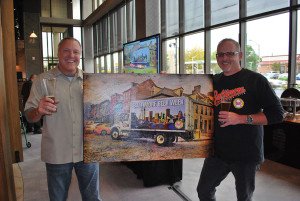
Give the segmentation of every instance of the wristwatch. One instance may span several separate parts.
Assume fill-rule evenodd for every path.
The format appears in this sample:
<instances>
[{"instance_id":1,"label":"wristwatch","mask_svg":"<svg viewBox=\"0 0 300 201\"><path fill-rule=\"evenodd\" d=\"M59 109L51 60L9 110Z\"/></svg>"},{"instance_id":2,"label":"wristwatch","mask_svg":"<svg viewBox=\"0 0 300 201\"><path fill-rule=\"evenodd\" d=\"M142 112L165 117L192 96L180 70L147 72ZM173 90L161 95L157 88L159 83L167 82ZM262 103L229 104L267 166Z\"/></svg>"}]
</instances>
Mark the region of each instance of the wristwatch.
<instances>
[{"instance_id":1,"label":"wristwatch","mask_svg":"<svg viewBox=\"0 0 300 201\"><path fill-rule=\"evenodd\" d=\"M246 120L247 124L253 124L253 117L251 115L247 115L247 119Z\"/></svg>"}]
</instances>

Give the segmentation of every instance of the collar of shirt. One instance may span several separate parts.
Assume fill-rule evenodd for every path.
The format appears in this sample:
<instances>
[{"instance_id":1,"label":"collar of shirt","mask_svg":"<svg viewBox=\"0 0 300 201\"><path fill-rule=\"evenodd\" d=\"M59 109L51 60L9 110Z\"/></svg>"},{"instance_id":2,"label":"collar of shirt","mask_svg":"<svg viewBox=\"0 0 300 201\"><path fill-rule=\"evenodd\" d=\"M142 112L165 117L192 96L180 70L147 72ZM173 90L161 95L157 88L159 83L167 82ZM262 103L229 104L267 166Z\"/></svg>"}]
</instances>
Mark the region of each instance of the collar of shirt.
<instances>
[{"instance_id":1,"label":"collar of shirt","mask_svg":"<svg viewBox=\"0 0 300 201\"><path fill-rule=\"evenodd\" d=\"M53 71L53 75L56 77L60 75L65 76L59 69L57 65L56 67ZM83 79L83 71L81 69L77 68L77 72L74 77L75 78L79 78Z\"/></svg>"}]
</instances>

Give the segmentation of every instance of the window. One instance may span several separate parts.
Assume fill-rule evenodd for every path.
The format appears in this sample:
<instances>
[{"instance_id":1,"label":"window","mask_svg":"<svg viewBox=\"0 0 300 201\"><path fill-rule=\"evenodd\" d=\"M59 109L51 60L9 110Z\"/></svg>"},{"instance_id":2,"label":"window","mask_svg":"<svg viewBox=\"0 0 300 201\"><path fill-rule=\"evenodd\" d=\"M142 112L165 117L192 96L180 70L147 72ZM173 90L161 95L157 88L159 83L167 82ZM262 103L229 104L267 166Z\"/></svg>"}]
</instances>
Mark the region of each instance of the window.
<instances>
[{"instance_id":1,"label":"window","mask_svg":"<svg viewBox=\"0 0 300 201\"><path fill-rule=\"evenodd\" d=\"M179 33L179 7L178 0L165 0L166 4L165 11L166 16L164 28L165 30L166 36L171 36L178 35Z\"/></svg>"},{"instance_id":2,"label":"window","mask_svg":"<svg viewBox=\"0 0 300 201\"><path fill-rule=\"evenodd\" d=\"M135 29L136 29L135 10L135 1L131 1L126 4L126 20L127 36L127 40L128 42L133 41L136 39L136 33Z\"/></svg>"},{"instance_id":3,"label":"window","mask_svg":"<svg viewBox=\"0 0 300 201\"><path fill-rule=\"evenodd\" d=\"M290 48L289 45L291 41L290 35L298 34L296 38L300 37L300 33L289 33L290 20L294 28L296 20L300 28L299 17L290 19L290 13L296 11L300 8L299 1L283 0L222 0L161 0L160 3L151 3L151 9L149 10L145 9L146 22L151 24L146 26L145 34L152 33L149 28L160 26L157 32L161 34L162 70L168 73L184 73L188 74L205 73L210 73L215 74L221 72L216 60L215 55L218 42L225 38L231 38L240 42L245 50L242 62L243 67L256 71L272 78L268 78L279 97L282 92L288 86L287 73L292 72L292 82L296 79L296 83L299 83L300 71L300 40L297 40L297 50ZM94 36L95 58L109 54L113 57L111 65L112 71L116 72L115 52L121 53L124 43L135 40L136 22L135 0L129 0L124 2L94 24ZM288 64L289 52L293 52L292 58L296 50L297 52L295 70L288 71L288 66L292 64ZM151 10L159 10L159 17L151 17ZM118 60L119 70L123 68L119 61L123 61L119 55ZM110 68L106 66L105 72ZM292 87L295 83L289 83Z\"/></svg>"},{"instance_id":4,"label":"window","mask_svg":"<svg viewBox=\"0 0 300 201\"><path fill-rule=\"evenodd\" d=\"M204 27L204 4L203 0L185 0L184 3L184 31L187 32L194 30L196 30Z\"/></svg>"},{"instance_id":5,"label":"window","mask_svg":"<svg viewBox=\"0 0 300 201\"><path fill-rule=\"evenodd\" d=\"M113 63L114 73L119 73L119 69L118 56L118 52L117 52L113 54Z\"/></svg>"},{"instance_id":6,"label":"window","mask_svg":"<svg viewBox=\"0 0 300 201\"><path fill-rule=\"evenodd\" d=\"M163 69L162 70L167 72L168 73L175 74L179 73L179 58L178 60L179 54L179 43L178 38L174 38L176 39L171 39L164 42L163 44L164 54L162 58L163 65Z\"/></svg>"},{"instance_id":7,"label":"window","mask_svg":"<svg viewBox=\"0 0 300 201\"><path fill-rule=\"evenodd\" d=\"M247 1L247 16L249 16L262 13L264 12L271 11L273 10L282 8L290 6L289 5L289 0L271 0L273 1L267 0L249 0L251 1Z\"/></svg>"},{"instance_id":8,"label":"window","mask_svg":"<svg viewBox=\"0 0 300 201\"><path fill-rule=\"evenodd\" d=\"M105 56L101 56L100 59L100 73L105 73L105 68L106 64L105 60Z\"/></svg>"},{"instance_id":9,"label":"window","mask_svg":"<svg viewBox=\"0 0 300 201\"><path fill-rule=\"evenodd\" d=\"M117 12L115 12L111 14L109 18L110 22L110 39L109 37L110 43L110 52L116 51L118 47L118 29Z\"/></svg>"},{"instance_id":10,"label":"window","mask_svg":"<svg viewBox=\"0 0 300 201\"><path fill-rule=\"evenodd\" d=\"M58 61L57 52L58 54L58 45L61 39L71 36L75 38L81 43L81 27L71 27L73 26L67 27L60 27L42 26L42 40L43 60L43 65L44 71L47 71L51 69L57 65ZM83 67L82 57L80 60L79 68Z\"/></svg>"},{"instance_id":11,"label":"window","mask_svg":"<svg viewBox=\"0 0 300 201\"><path fill-rule=\"evenodd\" d=\"M211 0L211 25L219 24L220 23L227 22L233 20L238 19L239 15L239 0L221 0L223 1L217 0Z\"/></svg>"},{"instance_id":12,"label":"window","mask_svg":"<svg viewBox=\"0 0 300 201\"><path fill-rule=\"evenodd\" d=\"M72 19L81 19L80 4L80 0L74 0L70 1L72 2L72 12L73 14Z\"/></svg>"},{"instance_id":13,"label":"window","mask_svg":"<svg viewBox=\"0 0 300 201\"><path fill-rule=\"evenodd\" d=\"M61 18L77 19L81 19L81 13L80 0L65 1L57 0L41 0L41 15L42 17Z\"/></svg>"},{"instance_id":14,"label":"window","mask_svg":"<svg viewBox=\"0 0 300 201\"><path fill-rule=\"evenodd\" d=\"M107 54L105 58L106 62L106 66L107 68L106 73L112 73L111 57L111 56L109 53L108 56Z\"/></svg>"},{"instance_id":15,"label":"window","mask_svg":"<svg viewBox=\"0 0 300 201\"><path fill-rule=\"evenodd\" d=\"M289 30L289 16L288 12L283 14L277 15L247 22L247 32L246 55L245 53L246 61L246 68L260 73L266 76L273 87L277 95L280 96L283 91L287 86L288 58ZM256 30L260 30L259 32Z\"/></svg>"},{"instance_id":16,"label":"window","mask_svg":"<svg viewBox=\"0 0 300 201\"><path fill-rule=\"evenodd\" d=\"M204 72L204 32L200 33L185 36L184 39L184 43L185 51L184 49L185 57L184 55L185 60L184 71L187 74L203 74Z\"/></svg>"},{"instance_id":17,"label":"window","mask_svg":"<svg viewBox=\"0 0 300 201\"><path fill-rule=\"evenodd\" d=\"M215 74L221 72L221 70L217 64L216 57L217 46L220 41L225 38L231 38L237 41L238 41L239 25L237 24L233 25L228 26L212 30L211 33L211 73Z\"/></svg>"},{"instance_id":18,"label":"window","mask_svg":"<svg viewBox=\"0 0 300 201\"><path fill-rule=\"evenodd\" d=\"M100 65L100 58L99 57L95 59L95 71L96 73L100 73L101 66Z\"/></svg>"},{"instance_id":19,"label":"window","mask_svg":"<svg viewBox=\"0 0 300 201\"><path fill-rule=\"evenodd\" d=\"M112 73L110 72L119 73L119 65L122 64L122 55L118 57L119 52L123 49L123 43L126 43L127 40L133 40L135 37L135 16L134 1L129 1L127 4L119 7L113 11L106 15L93 25L93 40L94 52L95 60L100 57L101 63L99 73L105 73L103 72Z\"/></svg>"}]
</instances>

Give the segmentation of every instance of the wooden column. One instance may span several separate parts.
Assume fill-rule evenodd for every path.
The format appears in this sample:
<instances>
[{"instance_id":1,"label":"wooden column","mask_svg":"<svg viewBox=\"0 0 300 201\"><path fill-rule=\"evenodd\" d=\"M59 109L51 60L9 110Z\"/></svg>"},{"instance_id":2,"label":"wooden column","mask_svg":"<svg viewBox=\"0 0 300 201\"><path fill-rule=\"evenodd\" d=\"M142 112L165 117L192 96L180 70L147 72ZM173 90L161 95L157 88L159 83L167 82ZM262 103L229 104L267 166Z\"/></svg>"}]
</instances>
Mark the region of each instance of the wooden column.
<instances>
[{"instance_id":1,"label":"wooden column","mask_svg":"<svg viewBox=\"0 0 300 201\"><path fill-rule=\"evenodd\" d=\"M15 201L16 199L13 178L12 163L16 162L17 158L23 159L22 144L20 130L19 108L18 103L16 68L16 58L14 32L14 20L13 1L9 0L0 0L0 73L0 148L0 200L11 201Z\"/></svg>"},{"instance_id":2,"label":"wooden column","mask_svg":"<svg viewBox=\"0 0 300 201\"><path fill-rule=\"evenodd\" d=\"M141 39L145 37L146 37L146 19L145 12L146 14L145 0L137 0L139 1L135 1L136 23L136 39Z\"/></svg>"}]
</instances>

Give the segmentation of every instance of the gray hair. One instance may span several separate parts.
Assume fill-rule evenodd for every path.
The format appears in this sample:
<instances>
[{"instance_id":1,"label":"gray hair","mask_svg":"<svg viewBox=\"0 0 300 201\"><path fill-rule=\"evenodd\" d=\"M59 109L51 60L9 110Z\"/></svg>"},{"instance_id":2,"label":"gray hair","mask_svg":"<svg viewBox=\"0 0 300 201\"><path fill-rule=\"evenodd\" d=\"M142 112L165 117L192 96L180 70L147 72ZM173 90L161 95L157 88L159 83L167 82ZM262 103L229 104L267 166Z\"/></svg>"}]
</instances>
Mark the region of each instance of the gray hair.
<instances>
[{"instance_id":1,"label":"gray hair","mask_svg":"<svg viewBox=\"0 0 300 201\"><path fill-rule=\"evenodd\" d=\"M64 38L60 41L58 45L58 49L60 49L61 45L67 40L71 40L75 41L79 44L80 48L82 48L81 45L81 44L76 38L70 37L66 37Z\"/></svg>"},{"instance_id":2,"label":"gray hair","mask_svg":"<svg viewBox=\"0 0 300 201\"><path fill-rule=\"evenodd\" d=\"M236 41L234 39L228 38L224 38L226 39L223 39L218 43L217 48L223 43L226 42L230 42L234 44L237 49L237 50L239 53L241 49L240 48L240 44Z\"/></svg>"}]
</instances>

